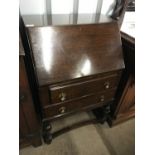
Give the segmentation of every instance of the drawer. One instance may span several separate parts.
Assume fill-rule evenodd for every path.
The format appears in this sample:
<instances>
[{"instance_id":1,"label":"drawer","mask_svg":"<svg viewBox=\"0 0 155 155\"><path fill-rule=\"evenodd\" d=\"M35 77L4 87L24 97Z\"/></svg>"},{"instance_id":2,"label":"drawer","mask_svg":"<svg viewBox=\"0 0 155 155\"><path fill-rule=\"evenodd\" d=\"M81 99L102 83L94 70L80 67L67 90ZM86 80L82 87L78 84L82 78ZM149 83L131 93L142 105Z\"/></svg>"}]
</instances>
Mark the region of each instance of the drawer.
<instances>
[{"instance_id":1,"label":"drawer","mask_svg":"<svg viewBox=\"0 0 155 155\"><path fill-rule=\"evenodd\" d=\"M83 82L76 83L64 85L62 85L55 87L50 87L50 95L51 103L57 103L67 101L84 96L85 96L89 94L93 94L98 92L110 90L111 89L117 87L118 81L119 83L120 76L116 75L118 74L113 74L113 75L106 77L104 77L96 79L90 80Z\"/></svg>"},{"instance_id":2,"label":"drawer","mask_svg":"<svg viewBox=\"0 0 155 155\"><path fill-rule=\"evenodd\" d=\"M52 117L54 118L57 117L61 116L65 114L70 113L84 109L91 108L89 107L94 107L99 105L101 106L105 104L109 101L112 101L114 98L115 93L115 89L114 89L110 91L105 93L106 92L102 92L95 94L86 96L79 99L70 101L71 102L66 102L54 104L49 106L45 108L44 109L45 118Z\"/></svg>"}]
</instances>

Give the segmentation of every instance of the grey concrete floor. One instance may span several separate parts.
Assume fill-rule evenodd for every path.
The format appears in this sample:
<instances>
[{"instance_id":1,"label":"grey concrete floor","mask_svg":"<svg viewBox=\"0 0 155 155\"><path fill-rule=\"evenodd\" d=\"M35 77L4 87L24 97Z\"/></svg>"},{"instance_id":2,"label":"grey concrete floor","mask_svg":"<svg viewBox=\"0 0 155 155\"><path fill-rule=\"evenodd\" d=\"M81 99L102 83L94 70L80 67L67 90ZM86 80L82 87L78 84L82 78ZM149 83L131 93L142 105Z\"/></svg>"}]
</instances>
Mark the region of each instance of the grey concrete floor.
<instances>
[{"instance_id":1,"label":"grey concrete floor","mask_svg":"<svg viewBox=\"0 0 155 155\"><path fill-rule=\"evenodd\" d=\"M110 129L107 123L101 124L94 124L83 126L79 128L70 131L55 138L51 144L49 145L44 144L41 146L36 148L32 147L31 146L20 150L20 155L134 155L135 153L135 121L136 120L132 119L130 120L125 122L111 128ZM94 117L91 113L90 113L82 112L84 113L79 113L59 120L52 123L53 129L55 131L71 124L82 120L87 119Z\"/></svg>"}]
</instances>

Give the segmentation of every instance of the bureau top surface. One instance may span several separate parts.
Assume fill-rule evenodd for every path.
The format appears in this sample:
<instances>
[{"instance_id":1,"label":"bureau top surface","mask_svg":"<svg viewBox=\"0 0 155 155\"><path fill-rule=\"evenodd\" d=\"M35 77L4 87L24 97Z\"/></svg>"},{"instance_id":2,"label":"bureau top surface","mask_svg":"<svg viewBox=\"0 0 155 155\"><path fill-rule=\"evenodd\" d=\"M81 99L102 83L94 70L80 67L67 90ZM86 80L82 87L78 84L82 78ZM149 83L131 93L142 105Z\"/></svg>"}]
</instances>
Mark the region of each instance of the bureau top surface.
<instances>
[{"instance_id":1,"label":"bureau top surface","mask_svg":"<svg viewBox=\"0 0 155 155\"><path fill-rule=\"evenodd\" d=\"M56 83L83 77L111 71L118 70L124 68L124 63L123 59L121 42L119 29L116 22L111 22L107 23L100 24L78 25L59 26L37 27L28 27L29 36L33 54L36 73L39 85L42 86Z\"/></svg>"}]
</instances>

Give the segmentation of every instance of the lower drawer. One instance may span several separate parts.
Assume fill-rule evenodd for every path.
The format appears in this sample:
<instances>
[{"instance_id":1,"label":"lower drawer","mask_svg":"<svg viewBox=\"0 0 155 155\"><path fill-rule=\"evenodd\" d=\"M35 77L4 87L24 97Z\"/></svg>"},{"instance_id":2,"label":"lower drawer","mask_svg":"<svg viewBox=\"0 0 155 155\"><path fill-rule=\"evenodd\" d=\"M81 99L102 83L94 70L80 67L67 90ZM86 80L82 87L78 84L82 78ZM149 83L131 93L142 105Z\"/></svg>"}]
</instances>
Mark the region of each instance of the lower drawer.
<instances>
[{"instance_id":1,"label":"lower drawer","mask_svg":"<svg viewBox=\"0 0 155 155\"><path fill-rule=\"evenodd\" d=\"M107 104L105 103L114 99L115 91L116 90L111 90L111 91L104 93L106 92L101 92L93 95L85 96L85 97L70 101L71 102L66 102L55 104L49 106L44 108L45 119L48 119L50 116L50 120L53 116L53 118L58 117L64 115L68 113L70 113L84 109L91 108L89 107L94 107L100 104L101 105Z\"/></svg>"}]
</instances>

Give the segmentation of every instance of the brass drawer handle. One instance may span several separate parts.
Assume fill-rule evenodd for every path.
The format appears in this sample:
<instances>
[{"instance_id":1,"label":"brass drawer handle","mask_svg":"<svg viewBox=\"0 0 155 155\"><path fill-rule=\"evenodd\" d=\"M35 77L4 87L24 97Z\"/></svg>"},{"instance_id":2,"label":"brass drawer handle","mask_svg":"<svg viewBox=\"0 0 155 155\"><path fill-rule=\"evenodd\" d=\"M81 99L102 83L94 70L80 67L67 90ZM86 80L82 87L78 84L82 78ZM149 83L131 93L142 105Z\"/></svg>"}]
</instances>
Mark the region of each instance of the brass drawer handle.
<instances>
[{"instance_id":1,"label":"brass drawer handle","mask_svg":"<svg viewBox=\"0 0 155 155\"><path fill-rule=\"evenodd\" d=\"M100 100L102 103L105 99L104 95L102 95L100 99Z\"/></svg>"},{"instance_id":2,"label":"brass drawer handle","mask_svg":"<svg viewBox=\"0 0 155 155\"><path fill-rule=\"evenodd\" d=\"M110 87L110 83L108 82L107 81L104 85L105 89L109 89Z\"/></svg>"},{"instance_id":3,"label":"brass drawer handle","mask_svg":"<svg viewBox=\"0 0 155 155\"><path fill-rule=\"evenodd\" d=\"M61 114L65 113L66 109L66 107L61 107L60 109L59 107L59 111Z\"/></svg>"},{"instance_id":4,"label":"brass drawer handle","mask_svg":"<svg viewBox=\"0 0 155 155\"><path fill-rule=\"evenodd\" d=\"M61 101L65 101L66 99L66 94L65 93L61 93L59 96L59 97Z\"/></svg>"}]
</instances>

